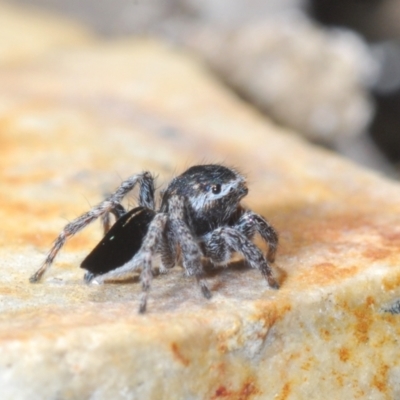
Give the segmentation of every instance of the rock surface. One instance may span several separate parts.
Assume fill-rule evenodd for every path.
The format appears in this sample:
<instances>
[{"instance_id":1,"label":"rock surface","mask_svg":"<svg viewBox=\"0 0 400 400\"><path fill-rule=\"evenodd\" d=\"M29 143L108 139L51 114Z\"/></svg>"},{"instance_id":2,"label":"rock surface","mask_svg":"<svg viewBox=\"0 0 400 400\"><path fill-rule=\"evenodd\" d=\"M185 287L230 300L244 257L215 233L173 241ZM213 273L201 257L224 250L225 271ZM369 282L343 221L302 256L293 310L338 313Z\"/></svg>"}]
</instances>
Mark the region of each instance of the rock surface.
<instances>
[{"instance_id":1,"label":"rock surface","mask_svg":"<svg viewBox=\"0 0 400 400\"><path fill-rule=\"evenodd\" d=\"M89 41L93 38L91 34L88 30L81 26L68 20L53 16L45 12L36 10L30 7L18 8L12 7L0 1L0 64L6 63L10 64L14 64L42 54L53 48L62 46L66 47L80 43Z\"/></svg>"},{"instance_id":2,"label":"rock surface","mask_svg":"<svg viewBox=\"0 0 400 400\"><path fill-rule=\"evenodd\" d=\"M392 399L400 396L399 302L400 296L400 187L306 143L270 123L220 84L201 67L184 54L152 40L107 41L53 52L14 68L3 64L0 76L0 171L1 225L0 236L0 383L2 399L110 399ZM53 239L67 222L88 209L129 175L146 168L159 174L160 186L190 165L208 161L235 165L247 174L251 188L245 204L267 217L280 233L280 245L274 271L280 276L281 290L269 290L259 273L238 263L208 276L214 298L208 301L203 298L192 281L178 268L154 280L147 315L137 315L140 286L134 282L93 287L84 285L79 263L101 236L97 223L70 241L41 284L31 285L27 278L38 268Z\"/></svg>"},{"instance_id":3,"label":"rock surface","mask_svg":"<svg viewBox=\"0 0 400 400\"><path fill-rule=\"evenodd\" d=\"M206 0L200 2L191 0L149 0L145 2L126 0L116 0L109 3L87 0L84 8L80 0L10 0L16 3L31 3L71 15L106 35L137 34L154 35L184 45L204 59L207 63L225 82L276 121L313 141L338 148L341 141L347 141L346 145L351 146L352 137L364 135L374 114L374 107L367 90L377 77L378 64L367 45L360 36L346 29L326 29L313 22L306 14L307 2L303 0Z\"/></svg>"}]
</instances>

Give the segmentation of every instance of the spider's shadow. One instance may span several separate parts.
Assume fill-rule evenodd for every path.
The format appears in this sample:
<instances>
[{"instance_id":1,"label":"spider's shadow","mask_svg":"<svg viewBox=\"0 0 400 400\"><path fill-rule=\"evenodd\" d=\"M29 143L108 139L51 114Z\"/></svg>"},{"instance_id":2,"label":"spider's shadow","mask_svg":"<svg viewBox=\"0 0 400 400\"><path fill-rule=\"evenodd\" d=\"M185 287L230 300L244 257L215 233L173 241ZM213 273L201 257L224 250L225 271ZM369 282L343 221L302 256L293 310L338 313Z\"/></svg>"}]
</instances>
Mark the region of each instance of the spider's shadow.
<instances>
[{"instance_id":1,"label":"spider's shadow","mask_svg":"<svg viewBox=\"0 0 400 400\"><path fill-rule=\"evenodd\" d=\"M227 266L216 266L214 265L210 262L206 260L203 264L204 272L205 277L213 278L214 277L221 274L222 271L227 270L233 270L237 272L244 272L249 270L252 268L243 260L239 260L230 262Z\"/></svg>"},{"instance_id":2,"label":"spider's shadow","mask_svg":"<svg viewBox=\"0 0 400 400\"><path fill-rule=\"evenodd\" d=\"M181 305L201 301L206 305L208 300L204 299L200 290L194 290L192 285L188 284L188 278L184 273L184 268L175 266L174 271L167 271L167 273L161 273L158 267L153 268L153 278L158 281L150 297L152 305L151 308L155 307L159 310L171 310L175 309ZM242 276L253 269L243 260L236 260L231 262L226 266L216 266L206 260L203 260L204 276L212 293L215 294L222 291L226 297L236 296L237 292L238 284L234 285L236 289L232 291L228 288L232 285L232 279L238 281L240 286L249 278ZM97 302L112 301L118 301L125 299L137 300L137 296L132 296L131 292L127 291L120 286L130 285L138 285L140 292L140 272L130 279L110 281L106 284L115 287L117 291L112 290L108 295L104 297L104 293L100 296L96 292L92 300ZM172 279L168 279L168 275L172 273L175 275ZM166 282L160 282L166 278ZM169 298L171 301L164 301ZM122 291L117 290L121 287Z\"/></svg>"},{"instance_id":3,"label":"spider's shadow","mask_svg":"<svg viewBox=\"0 0 400 400\"><path fill-rule=\"evenodd\" d=\"M213 278L221 274L222 271L227 270L232 270L238 272L244 272L252 269L244 260L239 260L231 262L226 266L216 266L207 260L203 262L204 278ZM138 274L129 278L122 280L114 279L116 280L109 280L106 284L117 284L121 285L126 284L136 284L140 283L140 271ZM161 276L168 275L168 273L161 273L159 267L152 268L153 278L157 278ZM173 267L178 268L184 269L181 267Z\"/></svg>"}]
</instances>

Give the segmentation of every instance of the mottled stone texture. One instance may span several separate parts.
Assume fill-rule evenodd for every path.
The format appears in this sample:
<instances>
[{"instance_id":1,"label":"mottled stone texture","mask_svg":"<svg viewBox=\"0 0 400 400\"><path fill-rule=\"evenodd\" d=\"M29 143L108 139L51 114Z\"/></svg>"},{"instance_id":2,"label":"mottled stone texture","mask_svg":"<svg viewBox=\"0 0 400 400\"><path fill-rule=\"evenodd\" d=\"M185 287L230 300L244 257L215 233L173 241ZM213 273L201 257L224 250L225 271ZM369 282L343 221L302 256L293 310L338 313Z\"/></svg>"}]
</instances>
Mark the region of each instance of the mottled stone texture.
<instances>
[{"instance_id":1,"label":"mottled stone texture","mask_svg":"<svg viewBox=\"0 0 400 400\"><path fill-rule=\"evenodd\" d=\"M400 293L400 187L315 147L310 146L274 125L252 110L184 54L153 41L128 40L77 46L66 50L51 51L17 67L1 66L0 81L0 222L0 386L2 399L388 399L400 397L399 305ZM282 285L280 291L270 291L258 272L248 269L239 262L207 276L214 295L210 301L204 299L195 285L178 267L154 280L147 315L137 315L140 286L135 282L94 287L84 285L79 263L101 236L98 223L70 241L41 284L29 284L28 277L38 268L51 243L64 224L98 202L126 176L146 168L158 173L160 185L192 164L206 161L221 162L238 167L249 177L250 193L245 203L268 218L280 233L280 245L275 266Z\"/></svg>"}]
</instances>

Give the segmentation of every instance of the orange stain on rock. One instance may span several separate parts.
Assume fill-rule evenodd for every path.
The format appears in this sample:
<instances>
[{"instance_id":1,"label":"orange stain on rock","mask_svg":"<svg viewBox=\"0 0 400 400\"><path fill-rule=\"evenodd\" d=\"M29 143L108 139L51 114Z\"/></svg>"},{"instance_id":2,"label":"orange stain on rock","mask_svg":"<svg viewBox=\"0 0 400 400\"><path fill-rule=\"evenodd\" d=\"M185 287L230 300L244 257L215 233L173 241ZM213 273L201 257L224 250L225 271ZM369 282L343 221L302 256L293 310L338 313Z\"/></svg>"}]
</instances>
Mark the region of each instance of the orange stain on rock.
<instances>
[{"instance_id":1,"label":"orange stain on rock","mask_svg":"<svg viewBox=\"0 0 400 400\"><path fill-rule=\"evenodd\" d=\"M382 260L388 257L394 252L387 248L372 247L372 246L363 251L362 254L364 257L372 261L377 261Z\"/></svg>"},{"instance_id":2,"label":"orange stain on rock","mask_svg":"<svg viewBox=\"0 0 400 400\"><path fill-rule=\"evenodd\" d=\"M339 358L342 362L347 362L349 360L350 356L350 351L347 347L343 347L338 350Z\"/></svg>"},{"instance_id":3,"label":"orange stain on rock","mask_svg":"<svg viewBox=\"0 0 400 400\"><path fill-rule=\"evenodd\" d=\"M292 391L291 384L288 382L286 382L283 387L281 391L278 396L275 397L276 400L284 400L288 399L288 398Z\"/></svg>"},{"instance_id":4,"label":"orange stain on rock","mask_svg":"<svg viewBox=\"0 0 400 400\"><path fill-rule=\"evenodd\" d=\"M322 286L331 284L353 276L358 272L359 268L355 266L351 267L344 267L340 268L336 265L332 263L326 262L313 265L312 267L302 271L294 278L298 281L302 282L303 285L318 285Z\"/></svg>"},{"instance_id":5,"label":"orange stain on rock","mask_svg":"<svg viewBox=\"0 0 400 400\"><path fill-rule=\"evenodd\" d=\"M267 302L262 301L258 302L257 309L257 313L254 318L258 321L263 321L265 327L271 327L276 324L276 322L280 320L285 316L292 310L292 305L289 300L281 300L279 303L267 301Z\"/></svg>"},{"instance_id":6,"label":"orange stain on rock","mask_svg":"<svg viewBox=\"0 0 400 400\"><path fill-rule=\"evenodd\" d=\"M379 229L379 233L384 245L394 247L400 249L400 231L396 228L398 227L388 226L380 226Z\"/></svg>"},{"instance_id":7,"label":"orange stain on rock","mask_svg":"<svg viewBox=\"0 0 400 400\"><path fill-rule=\"evenodd\" d=\"M174 341L171 345L171 349L174 356L177 361L178 361L186 367L190 364L190 360L184 356L182 354L178 346Z\"/></svg>"},{"instance_id":8,"label":"orange stain on rock","mask_svg":"<svg viewBox=\"0 0 400 400\"><path fill-rule=\"evenodd\" d=\"M361 209L356 213L348 211L348 207L331 214L327 211L318 207L313 208L309 205L286 210L278 210L274 218L274 223L280 235L280 246L278 250L278 257L295 256L321 243L320 252L325 251L327 259L335 257L335 263L339 266L345 264L350 259L354 259L354 249L357 248L357 252L361 257L370 261L377 261L397 257L391 261L396 262L400 253L400 220L398 225L394 224L388 225L384 216L376 210L366 209ZM329 283L328 275L313 269L311 275L311 283L317 283L318 279L322 278L322 284ZM344 271L342 267L332 280L341 279L343 272L347 276L357 272L356 267ZM334 269L325 272L334 273ZM365 262L360 262L361 266Z\"/></svg>"},{"instance_id":9,"label":"orange stain on rock","mask_svg":"<svg viewBox=\"0 0 400 400\"><path fill-rule=\"evenodd\" d=\"M387 391L388 379L388 373L389 369L388 365L383 364L378 368L377 372L374 377L372 383L380 392L385 392Z\"/></svg>"},{"instance_id":10,"label":"orange stain on rock","mask_svg":"<svg viewBox=\"0 0 400 400\"><path fill-rule=\"evenodd\" d=\"M260 394L260 390L256 386L253 381L245 381L242 385L238 390L232 390L228 389L225 385L220 385L216 390L212 396L211 400L223 399L236 400L249 400L255 395Z\"/></svg>"},{"instance_id":11,"label":"orange stain on rock","mask_svg":"<svg viewBox=\"0 0 400 400\"><path fill-rule=\"evenodd\" d=\"M399 273L394 276L390 275L389 277L385 277L382 282L385 291L391 291L399 288L400 286L400 273Z\"/></svg>"},{"instance_id":12,"label":"orange stain on rock","mask_svg":"<svg viewBox=\"0 0 400 400\"><path fill-rule=\"evenodd\" d=\"M327 341L331 340L331 336L332 336L330 331L327 329L320 329L320 333L321 337L322 338Z\"/></svg>"},{"instance_id":13,"label":"orange stain on rock","mask_svg":"<svg viewBox=\"0 0 400 400\"><path fill-rule=\"evenodd\" d=\"M2 232L0 238L0 244L32 245L44 249L51 246L63 227L62 221L63 215L74 216L79 215L81 210L77 211L77 206L60 205L52 202L30 202L8 198L2 199L2 207L0 211L0 219L3 218ZM101 229L99 225L97 231L86 230L78 234L79 238L75 237L68 241L66 248L76 250L86 250L89 252L101 237ZM15 217L11 219L7 217L11 215ZM56 224L60 228L53 228ZM65 220L65 225L70 221ZM57 224L53 222L57 220ZM94 223L89 226L96 225Z\"/></svg>"},{"instance_id":14,"label":"orange stain on rock","mask_svg":"<svg viewBox=\"0 0 400 400\"><path fill-rule=\"evenodd\" d=\"M225 398L229 396L230 396L231 392L227 390L228 389L224 386L219 386L221 387L218 387L213 396L212 399Z\"/></svg>"},{"instance_id":15,"label":"orange stain on rock","mask_svg":"<svg viewBox=\"0 0 400 400\"><path fill-rule=\"evenodd\" d=\"M239 395L238 400L245 400L250 399L253 395L261 393L259 391L253 382L245 382L242 386L239 392Z\"/></svg>"},{"instance_id":16,"label":"orange stain on rock","mask_svg":"<svg viewBox=\"0 0 400 400\"><path fill-rule=\"evenodd\" d=\"M365 305L360 306L353 309L352 312L356 319L354 326L354 335L358 343L364 343L368 342L369 338L369 332L372 327L373 321L374 321L373 317L371 313L371 309L369 308L372 303L373 299L368 298Z\"/></svg>"}]
</instances>

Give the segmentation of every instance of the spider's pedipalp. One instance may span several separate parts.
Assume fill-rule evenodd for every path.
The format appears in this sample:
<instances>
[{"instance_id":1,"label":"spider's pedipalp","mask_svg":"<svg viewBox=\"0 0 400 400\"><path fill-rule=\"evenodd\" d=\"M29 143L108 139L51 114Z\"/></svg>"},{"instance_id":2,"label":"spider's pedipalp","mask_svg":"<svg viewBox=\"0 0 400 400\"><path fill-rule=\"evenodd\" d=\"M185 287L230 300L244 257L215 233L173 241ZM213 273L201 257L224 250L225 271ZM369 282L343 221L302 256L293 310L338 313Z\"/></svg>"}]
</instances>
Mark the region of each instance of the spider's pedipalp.
<instances>
[{"instance_id":1,"label":"spider's pedipalp","mask_svg":"<svg viewBox=\"0 0 400 400\"><path fill-rule=\"evenodd\" d=\"M273 262L275 259L276 252L278 244L278 235L275 229L270 225L266 219L250 210L246 210L241 216L235 225L235 227L249 239L251 240L255 234L257 232L261 237L268 245L268 249L267 256L268 261Z\"/></svg>"}]
</instances>

